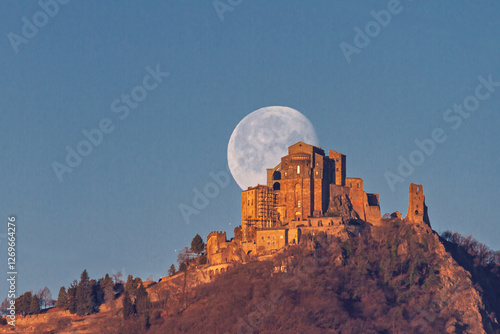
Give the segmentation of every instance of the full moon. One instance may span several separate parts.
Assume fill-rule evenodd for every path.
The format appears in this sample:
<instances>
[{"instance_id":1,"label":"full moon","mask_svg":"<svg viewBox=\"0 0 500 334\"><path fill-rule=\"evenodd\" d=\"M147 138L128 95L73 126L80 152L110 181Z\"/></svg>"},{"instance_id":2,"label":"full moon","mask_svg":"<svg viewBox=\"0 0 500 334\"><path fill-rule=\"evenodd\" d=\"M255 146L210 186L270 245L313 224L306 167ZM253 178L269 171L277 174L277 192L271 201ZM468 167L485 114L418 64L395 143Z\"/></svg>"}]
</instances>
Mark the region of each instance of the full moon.
<instances>
[{"instance_id":1,"label":"full moon","mask_svg":"<svg viewBox=\"0 0 500 334\"><path fill-rule=\"evenodd\" d=\"M259 184L267 184L267 168L274 168L288 152L288 147L300 141L317 146L318 140L313 125L302 113L292 108L280 106L269 106L254 111L241 120L234 130L229 140L227 153L229 168L237 184L244 190L251 186L255 186Z\"/></svg>"}]
</instances>

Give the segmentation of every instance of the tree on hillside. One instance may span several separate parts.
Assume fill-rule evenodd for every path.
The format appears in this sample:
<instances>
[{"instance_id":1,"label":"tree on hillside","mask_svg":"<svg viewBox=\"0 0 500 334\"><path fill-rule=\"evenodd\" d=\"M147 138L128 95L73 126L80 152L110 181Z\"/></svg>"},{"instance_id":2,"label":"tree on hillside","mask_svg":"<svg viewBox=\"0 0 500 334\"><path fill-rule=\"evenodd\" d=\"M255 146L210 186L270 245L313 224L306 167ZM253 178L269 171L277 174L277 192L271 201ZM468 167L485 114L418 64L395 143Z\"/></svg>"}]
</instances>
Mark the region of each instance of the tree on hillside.
<instances>
[{"instance_id":1,"label":"tree on hillside","mask_svg":"<svg viewBox=\"0 0 500 334\"><path fill-rule=\"evenodd\" d=\"M169 269L168 272L168 276L172 276L176 274L176 269L174 264L172 264Z\"/></svg>"},{"instance_id":2,"label":"tree on hillside","mask_svg":"<svg viewBox=\"0 0 500 334\"><path fill-rule=\"evenodd\" d=\"M93 287L92 286L88 274L86 270L84 270L81 275L80 281L77 286L76 293L77 306L76 311L77 315L86 315L94 313Z\"/></svg>"},{"instance_id":3,"label":"tree on hillside","mask_svg":"<svg viewBox=\"0 0 500 334\"><path fill-rule=\"evenodd\" d=\"M78 283L75 279L70 285L68 288L67 293L67 309L71 314L75 314L77 310L78 301L77 300L76 295Z\"/></svg>"},{"instance_id":4,"label":"tree on hillside","mask_svg":"<svg viewBox=\"0 0 500 334\"><path fill-rule=\"evenodd\" d=\"M99 306L104 303L104 292L101 285L99 280L92 279L91 281L90 279L91 295L92 313L96 313L99 312Z\"/></svg>"},{"instance_id":5,"label":"tree on hillside","mask_svg":"<svg viewBox=\"0 0 500 334\"><path fill-rule=\"evenodd\" d=\"M139 277L137 277L134 279L132 275L128 275L127 280L125 287L125 289L129 294L130 295L135 295L137 291L137 288L142 281Z\"/></svg>"},{"instance_id":6,"label":"tree on hillside","mask_svg":"<svg viewBox=\"0 0 500 334\"><path fill-rule=\"evenodd\" d=\"M141 283L137 289L137 293L135 303L135 309L137 313L142 314L143 314L148 311L151 305L150 302L148 294L145 288L142 283Z\"/></svg>"},{"instance_id":7,"label":"tree on hillside","mask_svg":"<svg viewBox=\"0 0 500 334\"><path fill-rule=\"evenodd\" d=\"M59 291L57 300L56 305L59 308L63 310L67 310L68 308L69 303L68 302L68 296L66 290L67 289L63 286L62 286Z\"/></svg>"},{"instance_id":8,"label":"tree on hillside","mask_svg":"<svg viewBox=\"0 0 500 334\"><path fill-rule=\"evenodd\" d=\"M50 306L51 306L52 300L52 296L50 290L45 286L42 290L41 288L37 294L40 300L41 306L42 308L46 308Z\"/></svg>"},{"instance_id":9,"label":"tree on hillside","mask_svg":"<svg viewBox=\"0 0 500 334\"><path fill-rule=\"evenodd\" d=\"M32 298L33 296L31 291L27 291L29 292L26 292L20 296L15 300L16 309L16 313L19 314L26 315L30 313L31 308L31 304Z\"/></svg>"},{"instance_id":10,"label":"tree on hillside","mask_svg":"<svg viewBox=\"0 0 500 334\"><path fill-rule=\"evenodd\" d=\"M185 305L187 304L186 297L187 272L189 263L191 258L190 254L190 250L186 247L178 254L177 262L178 260L179 266L179 272L184 272L184 276L182 292L182 301L183 299Z\"/></svg>"},{"instance_id":11,"label":"tree on hillside","mask_svg":"<svg viewBox=\"0 0 500 334\"><path fill-rule=\"evenodd\" d=\"M108 307L113 308L114 308L115 296L114 288L114 284L112 279L107 273L104 278L102 280L102 288L104 292L104 301Z\"/></svg>"},{"instance_id":12,"label":"tree on hillside","mask_svg":"<svg viewBox=\"0 0 500 334\"><path fill-rule=\"evenodd\" d=\"M120 270L119 272L118 272L114 274L113 273L113 278L115 282L115 284L122 283L121 276L122 278L122 274Z\"/></svg>"},{"instance_id":13,"label":"tree on hillside","mask_svg":"<svg viewBox=\"0 0 500 334\"><path fill-rule=\"evenodd\" d=\"M188 267L188 265L191 259L191 252L189 248L185 247L178 255L177 257L177 261L179 264L179 271L186 271Z\"/></svg>"},{"instance_id":14,"label":"tree on hillside","mask_svg":"<svg viewBox=\"0 0 500 334\"><path fill-rule=\"evenodd\" d=\"M186 263L187 262L183 262L179 264L179 272L186 272L188 267Z\"/></svg>"},{"instance_id":15,"label":"tree on hillside","mask_svg":"<svg viewBox=\"0 0 500 334\"><path fill-rule=\"evenodd\" d=\"M135 313L134 306L127 291L125 291L122 301L123 309L123 317L124 319L128 319Z\"/></svg>"},{"instance_id":16,"label":"tree on hillside","mask_svg":"<svg viewBox=\"0 0 500 334\"><path fill-rule=\"evenodd\" d=\"M41 302L38 296L35 294L36 295L32 295L29 308L29 313L32 314L38 314L40 311L40 306Z\"/></svg>"},{"instance_id":17,"label":"tree on hillside","mask_svg":"<svg viewBox=\"0 0 500 334\"><path fill-rule=\"evenodd\" d=\"M105 297L104 290L102 284L102 279L97 280L93 279L91 280L92 294L93 294L94 312L98 312L99 310L99 305L105 303Z\"/></svg>"},{"instance_id":18,"label":"tree on hillside","mask_svg":"<svg viewBox=\"0 0 500 334\"><path fill-rule=\"evenodd\" d=\"M205 245L203 241L203 240L199 234L196 234L191 243L191 251L198 254L204 253L203 252L205 248Z\"/></svg>"},{"instance_id":19,"label":"tree on hillside","mask_svg":"<svg viewBox=\"0 0 500 334\"><path fill-rule=\"evenodd\" d=\"M9 306L9 301L6 296L6 298L3 301L0 306L0 313L5 314L7 313L7 309Z\"/></svg>"}]
</instances>

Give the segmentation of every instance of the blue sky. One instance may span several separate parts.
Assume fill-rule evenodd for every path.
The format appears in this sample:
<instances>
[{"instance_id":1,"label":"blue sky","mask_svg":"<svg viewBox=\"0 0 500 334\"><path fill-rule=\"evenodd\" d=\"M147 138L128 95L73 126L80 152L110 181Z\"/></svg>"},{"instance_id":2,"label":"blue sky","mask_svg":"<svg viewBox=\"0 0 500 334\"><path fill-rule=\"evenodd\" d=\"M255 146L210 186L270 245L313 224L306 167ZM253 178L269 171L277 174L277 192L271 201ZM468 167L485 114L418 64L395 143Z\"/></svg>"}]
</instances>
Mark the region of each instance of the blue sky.
<instances>
[{"instance_id":1,"label":"blue sky","mask_svg":"<svg viewBox=\"0 0 500 334\"><path fill-rule=\"evenodd\" d=\"M193 189L201 189L212 180L210 175L227 169L226 151L229 137L240 120L253 110L272 105L288 106L305 114L315 127L321 147L346 153L348 176L363 177L366 191L380 193L382 212L407 211L409 182L423 184L432 227L440 232L450 229L474 236L494 249L500 249L500 210L499 147L496 141L499 124L500 87L494 89L456 130L444 118L447 110L473 96L482 76L500 82L500 3L493 1L401 1L398 5L390 1L245 1L221 2L231 7L220 18L212 2L69 1L44 23L37 0L0 3L0 74L0 210L6 234L7 215L16 214L18 221L17 239L18 291L37 290L47 285L56 297L59 286L68 284L86 268L94 279L117 271L145 278L151 274L158 280L176 260L176 251L188 245L196 233L205 236L212 230L229 230L240 224L240 189L232 179L187 225L179 212L179 204L192 205ZM113 127L71 173L65 173L61 183L52 168L53 161L64 163L67 145L73 149L85 138L81 131L96 129L103 119L109 119ZM389 171L397 175L400 156L406 159L418 148L414 141L429 138L438 127L447 137L414 171L391 189L384 175ZM168 74L133 110L122 120L111 104L141 86L146 75L157 67ZM368 44L346 59L340 46L343 42L355 47L356 27L364 30L374 18L371 13L397 7L388 24L374 32ZM33 23L33 15L42 26L15 49L8 37L23 34L23 17ZM0 256L1 268L6 268L6 239L0 239L3 250ZM0 281L1 292L6 291L5 280Z\"/></svg>"}]
</instances>

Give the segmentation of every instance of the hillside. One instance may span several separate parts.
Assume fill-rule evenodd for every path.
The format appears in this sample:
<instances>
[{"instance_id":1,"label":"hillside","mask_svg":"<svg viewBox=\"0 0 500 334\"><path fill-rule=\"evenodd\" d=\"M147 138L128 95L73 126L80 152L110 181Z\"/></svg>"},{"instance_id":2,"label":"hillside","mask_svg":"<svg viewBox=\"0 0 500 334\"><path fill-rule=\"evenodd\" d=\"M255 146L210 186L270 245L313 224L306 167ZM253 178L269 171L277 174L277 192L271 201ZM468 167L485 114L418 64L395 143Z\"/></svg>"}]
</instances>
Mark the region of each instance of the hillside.
<instances>
[{"instance_id":1,"label":"hillside","mask_svg":"<svg viewBox=\"0 0 500 334\"><path fill-rule=\"evenodd\" d=\"M500 253L492 252L472 239L449 233L440 237L427 225L392 219L377 227L367 227L358 235L351 235L345 239L331 238L324 234L305 238L301 245L291 246L273 256L234 266L208 283L199 266L161 282L150 285L147 289L152 302L149 330L145 330L145 316L135 316L128 320L121 319L121 298L116 309L107 312L105 307L97 314L83 317L71 316L67 313L52 311L52 325L38 322L44 315L38 315L28 327L20 326L29 332L46 333L306 333L500 333L497 315L500 311ZM8 332L5 325L0 332Z\"/></svg>"},{"instance_id":2,"label":"hillside","mask_svg":"<svg viewBox=\"0 0 500 334\"><path fill-rule=\"evenodd\" d=\"M308 240L305 245L291 247L271 260L242 265L223 275L212 283L200 286L191 291L186 308L179 316L170 318L157 329L152 329L152 333L172 332L185 333L205 332L214 333L465 333L491 333L500 332L497 318L500 293L500 283L498 254L482 264L474 262L474 258L462 246L442 239L426 225L418 225L400 220L393 220L384 226L366 230L360 236L341 241L328 239L325 235ZM469 266L458 265L467 262Z\"/></svg>"}]
</instances>

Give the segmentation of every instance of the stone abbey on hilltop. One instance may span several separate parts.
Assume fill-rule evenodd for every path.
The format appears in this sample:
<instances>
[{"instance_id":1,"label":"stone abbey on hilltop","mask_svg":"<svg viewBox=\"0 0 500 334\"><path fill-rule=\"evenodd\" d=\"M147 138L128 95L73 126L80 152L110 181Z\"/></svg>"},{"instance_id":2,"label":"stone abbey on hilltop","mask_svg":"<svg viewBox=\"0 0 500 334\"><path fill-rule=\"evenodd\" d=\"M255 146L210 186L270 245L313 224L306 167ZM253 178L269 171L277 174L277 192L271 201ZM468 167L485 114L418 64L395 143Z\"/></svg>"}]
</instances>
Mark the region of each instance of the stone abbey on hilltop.
<instances>
[{"instance_id":1,"label":"stone abbey on hilltop","mask_svg":"<svg viewBox=\"0 0 500 334\"><path fill-rule=\"evenodd\" d=\"M338 236L342 234L348 225L362 221L375 225L381 224L383 220L380 212L379 195L365 192L363 188L363 179L355 177L346 177L346 155L330 150L327 157L323 149L301 142L288 147L288 153L275 168L267 169L267 185L257 185L244 190L241 198L242 220L241 225L235 228L235 238L227 240L225 232L211 232L207 238L207 256L210 266L244 260L250 255L264 255L273 253L290 244L300 243L302 235L324 232L328 235ZM422 186L411 184L409 205L407 219L417 223L429 223ZM400 214L396 212L393 217L401 218Z\"/></svg>"}]
</instances>

